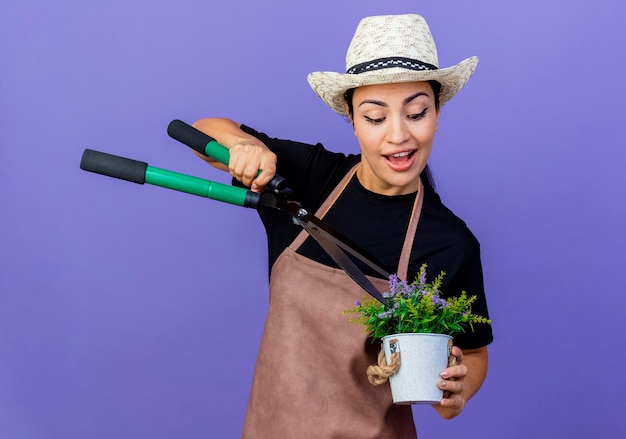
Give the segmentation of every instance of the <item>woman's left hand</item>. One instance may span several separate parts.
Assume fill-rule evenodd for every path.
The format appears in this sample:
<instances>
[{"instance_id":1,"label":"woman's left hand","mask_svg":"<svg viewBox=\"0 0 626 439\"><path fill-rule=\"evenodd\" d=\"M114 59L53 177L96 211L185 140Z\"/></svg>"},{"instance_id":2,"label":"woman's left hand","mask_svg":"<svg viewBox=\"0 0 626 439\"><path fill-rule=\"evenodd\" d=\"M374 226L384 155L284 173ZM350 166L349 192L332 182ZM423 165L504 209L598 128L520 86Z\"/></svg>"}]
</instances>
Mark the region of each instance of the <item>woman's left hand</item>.
<instances>
[{"instance_id":1,"label":"woman's left hand","mask_svg":"<svg viewBox=\"0 0 626 439\"><path fill-rule=\"evenodd\" d=\"M440 403L433 406L443 418L450 419L455 417L462 412L467 402L476 392L480 387L486 376L487 364L487 349L483 348L475 349L464 352L459 348L455 346L452 349L451 354L456 360L456 364L448 367L440 373L442 379L438 384L439 388L444 390L444 396Z\"/></svg>"}]
</instances>

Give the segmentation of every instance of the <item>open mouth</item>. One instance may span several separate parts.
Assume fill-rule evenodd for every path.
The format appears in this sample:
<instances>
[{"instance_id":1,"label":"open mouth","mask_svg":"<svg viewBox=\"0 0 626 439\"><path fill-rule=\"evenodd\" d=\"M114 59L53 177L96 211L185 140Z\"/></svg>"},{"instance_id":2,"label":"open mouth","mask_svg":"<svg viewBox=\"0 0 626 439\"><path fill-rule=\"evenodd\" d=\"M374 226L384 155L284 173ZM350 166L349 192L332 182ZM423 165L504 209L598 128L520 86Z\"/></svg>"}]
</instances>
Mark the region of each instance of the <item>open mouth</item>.
<instances>
[{"instance_id":1,"label":"open mouth","mask_svg":"<svg viewBox=\"0 0 626 439\"><path fill-rule=\"evenodd\" d=\"M392 154L383 156L393 164L395 164L399 165L408 162L412 159L415 154L416 150L413 150L409 151L405 151Z\"/></svg>"}]
</instances>

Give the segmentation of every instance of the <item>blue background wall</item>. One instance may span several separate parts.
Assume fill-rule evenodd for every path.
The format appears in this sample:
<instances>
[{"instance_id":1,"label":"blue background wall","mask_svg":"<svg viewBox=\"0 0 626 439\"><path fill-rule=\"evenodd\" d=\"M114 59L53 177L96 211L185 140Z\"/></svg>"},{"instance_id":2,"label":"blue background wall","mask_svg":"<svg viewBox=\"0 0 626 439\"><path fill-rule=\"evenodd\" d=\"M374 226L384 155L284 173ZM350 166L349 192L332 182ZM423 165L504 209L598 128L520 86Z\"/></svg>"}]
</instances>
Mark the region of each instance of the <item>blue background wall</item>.
<instances>
[{"instance_id":1,"label":"blue background wall","mask_svg":"<svg viewBox=\"0 0 626 439\"><path fill-rule=\"evenodd\" d=\"M444 109L431 163L444 201L467 222L482 243L485 280L495 332L488 381L459 418L444 422L430 407L414 407L420 438L499 438L622 437L626 434L623 407L624 263L626 217L623 127L626 66L623 56L625 7L622 1L378 1L155 1L3 1L0 28L0 438L174 438L239 437L267 304L266 256L263 232L254 212L150 186L141 186L86 173L78 167L83 148L91 148L145 161L152 165L225 182L229 181L165 134L167 125L175 117L190 122L205 116L228 116L276 136L324 144L333 150L358 151L351 128L316 97L304 79L311 70L343 71L346 48L360 18L368 15L415 12L426 16L437 42L442 67L476 54L482 59L469 85Z\"/></svg>"}]
</instances>

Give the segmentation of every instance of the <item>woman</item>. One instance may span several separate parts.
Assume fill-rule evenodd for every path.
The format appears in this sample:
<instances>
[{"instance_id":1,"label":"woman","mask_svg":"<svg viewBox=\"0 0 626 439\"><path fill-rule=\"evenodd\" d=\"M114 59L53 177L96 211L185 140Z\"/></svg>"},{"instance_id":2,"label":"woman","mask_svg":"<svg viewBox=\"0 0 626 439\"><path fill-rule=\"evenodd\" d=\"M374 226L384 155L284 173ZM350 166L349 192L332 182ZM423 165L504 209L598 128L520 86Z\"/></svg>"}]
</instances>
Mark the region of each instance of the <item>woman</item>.
<instances>
[{"instance_id":1,"label":"woman","mask_svg":"<svg viewBox=\"0 0 626 439\"><path fill-rule=\"evenodd\" d=\"M472 309L478 314L488 317L483 288L479 244L463 222L443 206L430 181L427 164L437 130L440 108L464 86L478 63L475 56L447 69L438 69L436 49L426 22L418 15L367 17L360 22L347 52L347 73L313 72L307 79L314 90L335 112L349 117L361 149L358 155L346 155L329 152L321 145L307 145L268 137L244 125L225 119L202 119L194 125L230 149L230 162L227 168L207 159L213 165L229 171L236 180L260 192L276 172L286 178L301 204L370 253L387 271L412 280L422 263L427 263L431 274L447 271L443 290L452 297L465 290L480 297ZM268 234L270 271L270 305L256 367L243 437L364 437L415 438L416 434L410 406L393 406L388 386L370 386L365 375L367 366L376 362L377 347L364 336L362 327L351 322L341 313L363 297L365 293L341 271L325 253L283 213L268 209L258 211ZM481 386L487 371L487 346L492 340L491 327L484 325L473 332L456 337L453 352L458 364L442 371L439 386L448 392L434 407L443 418L455 418ZM387 289L387 279L379 279L367 266L360 267L382 292Z\"/></svg>"}]
</instances>

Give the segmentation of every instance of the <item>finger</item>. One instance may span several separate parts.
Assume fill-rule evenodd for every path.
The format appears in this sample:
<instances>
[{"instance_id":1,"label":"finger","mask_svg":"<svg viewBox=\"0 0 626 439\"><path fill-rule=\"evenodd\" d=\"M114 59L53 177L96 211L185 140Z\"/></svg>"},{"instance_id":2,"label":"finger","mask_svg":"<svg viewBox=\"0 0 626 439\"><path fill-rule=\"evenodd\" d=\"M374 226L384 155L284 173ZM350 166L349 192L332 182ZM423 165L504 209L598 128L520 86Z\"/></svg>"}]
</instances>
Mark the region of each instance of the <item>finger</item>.
<instances>
[{"instance_id":1,"label":"finger","mask_svg":"<svg viewBox=\"0 0 626 439\"><path fill-rule=\"evenodd\" d=\"M462 408L464 405L462 398L459 396L454 396L453 394L449 397L445 397L441 400L440 405L447 408Z\"/></svg>"},{"instance_id":2,"label":"finger","mask_svg":"<svg viewBox=\"0 0 626 439\"><path fill-rule=\"evenodd\" d=\"M238 180L240 180L241 173L242 169L239 169L238 165L239 161L239 157L236 153L234 149L231 149L228 164L228 168L229 172L232 176Z\"/></svg>"},{"instance_id":3,"label":"finger","mask_svg":"<svg viewBox=\"0 0 626 439\"><path fill-rule=\"evenodd\" d=\"M238 166L235 161L233 164L232 160L229 164L229 172L233 178L234 177L237 180L242 183L246 186L249 186L249 182L246 182L244 176L243 166L240 165Z\"/></svg>"},{"instance_id":4,"label":"finger","mask_svg":"<svg viewBox=\"0 0 626 439\"><path fill-rule=\"evenodd\" d=\"M462 381L450 380L442 380L438 382L438 387L442 390L448 395L452 395L461 393L463 389L463 385ZM444 394L444 398L451 397Z\"/></svg>"},{"instance_id":5,"label":"finger","mask_svg":"<svg viewBox=\"0 0 626 439\"><path fill-rule=\"evenodd\" d=\"M439 386L444 392L442 400L440 401L440 405L449 408L462 408L464 405L464 401L462 395L462 385L458 382L446 381L448 382L440 382Z\"/></svg>"},{"instance_id":6,"label":"finger","mask_svg":"<svg viewBox=\"0 0 626 439\"><path fill-rule=\"evenodd\" d=\"M242 145L236 144L230 149L229 154L229 159L228 166L230 174L238 180L243 182L244 172L249 160L247 157L245 149Z\"/></svg>"},{"instance_id":7,"label":"finger","mask_svg":"<svg viewBox=\"0 0 626 439\"><path fill-rule=\"evenodd\" d=\"M263 186L267 185L276 174L276 155L267 149L262 155L260 162L259 171L253 183L259 186Z\"/></svg>"},{"instance_id":8,"label":"finger","mask_svg":"<svg viewBox=\"0 0 626 439\"><path fill-rule=\"evenodd\" d=\"M248 163L243 169L241 176L241 180L247 187L251 186L253 182L256 178L259 170L258 166L252 163Z\"/></svg>"},{"instance_id":9,"label":"finger","mask_svg":"<svg viewBox=\"0 0 626 439\"><path fill-rule=\"evenodd\" d=\"M455 346L453 346L451 353L456 359L457 364L460 364L463 360L463 356L464 358L463 352L459 347Z\"/></svg>"},{"instance_id":10,"label":"finger","mask_svg":"<svg viewBox=\"0 0 626 439\"><path fill-rule=\"evenodd\" d=\"M260 188L264 188L272 179L275 175L275 165L272 164L268 165L262 165L258 167L256 171L252 177L251 187L259 189Z\"/></svg>"},{"instance_id":11,"label":"finger","mask_svg":"<svg viewBox=\"0 0 626 439\"><path fill-rule=\"evenodd\" d=\"M440 373L440 377L446 379L453 379L460 378L466 376L468 371L467 366L461 364L456 366L449 367L445 369Z\"/></svg>"},{"instance_id":12,"label":"finger","mask_svg":"<svg viewBox=\"0 0 626 439\"><path fill-rule=\"evenodd\" d=\"M251 186L251 190L255 192L262 192L267 184L268 184L275 175L275 166L271 165L266 168L262 167L259 170L256 175L256 178L252 181Z\"/></svg>"}]
</instances>

